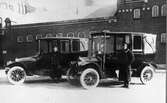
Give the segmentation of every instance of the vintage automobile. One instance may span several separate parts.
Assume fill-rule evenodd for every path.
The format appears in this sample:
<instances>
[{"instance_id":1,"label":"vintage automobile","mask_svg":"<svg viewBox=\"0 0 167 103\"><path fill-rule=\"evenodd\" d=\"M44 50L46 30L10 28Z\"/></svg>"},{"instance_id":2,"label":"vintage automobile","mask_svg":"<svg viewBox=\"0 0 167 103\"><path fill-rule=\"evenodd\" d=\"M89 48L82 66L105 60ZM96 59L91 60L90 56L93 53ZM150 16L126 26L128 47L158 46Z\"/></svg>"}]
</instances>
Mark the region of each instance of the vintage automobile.
<instances>
[{"instance_id":1,"label":"vintage automobile","mask_svg":"<svg viewBox=\"0 0 167 103\"><path fill-rule=\"evenodd\" d=\"M135 60L132 65L131 76L134 77L140 77L141 82L144 84L150 83L152 79L154 74L154 69L157 67L155 63L152 62L154 58L156 51L156 35L152 34L135 32L118 32L102 31L104 32L92 33L89 39L88 56L86 57L80 57L78 61L73 62L73 63L67 73L67 77L69 82L72 83L79 81L82 86L87 89L95 87L98 85L100 80L103 79L109 78L118 77L118 73L117 75L114 74L117 69L118 72L119 68L119 64L121 63L121 57L116 63L116 59L118 55L121 48L121 45L125 42L129 44L130 44L130 48L134 54L135 56Z\"/></svg>"},{"instance_id":2,"label":"vintage automobile","mask_svg":"<svg viewBox=\"0 0 167 103\"><path fill-rule=\"evenodd\" d=\"M77 60L79 56L87 56L88 50L88 39L84 38L77 38L59 37L46 37L37 40L38 44L38 48L37 46L39 52L36 55L28 57L18 58L17 58L13 61L7 65L6 64L5 71L6 72L9 82L11 82L13 84L20 84L24 82L27 75L28 76L38 75L43 76L49 76L53 79L57 78L61 78L62 75L65 74L70 65L70 62L73 61ZM56 60L59 60L60 64L59 65L55 67L50 67L52 66L51 63L52 62L50 58L53 56L51 52L53 52L53 47L55 46L58 48L59 52L59 58ZM55 68L59 66L59 70L58 68Z\"/></svg>"}]
</instances>

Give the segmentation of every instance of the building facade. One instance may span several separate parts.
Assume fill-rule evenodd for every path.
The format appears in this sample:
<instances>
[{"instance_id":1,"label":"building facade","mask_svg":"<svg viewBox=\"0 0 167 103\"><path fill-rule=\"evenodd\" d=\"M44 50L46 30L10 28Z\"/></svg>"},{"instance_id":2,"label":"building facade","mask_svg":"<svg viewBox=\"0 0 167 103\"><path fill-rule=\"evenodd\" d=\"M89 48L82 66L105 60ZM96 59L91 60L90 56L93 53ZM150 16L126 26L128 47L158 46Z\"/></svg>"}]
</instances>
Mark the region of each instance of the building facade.
<instances>
[{"instance_id":1,"label":"building facade","mask_svg":"<svg viewBox=\"0 0 167 103\"><path fill-rule=\"evenodd\" d=\"M35 41L38 38L49 36L56 36L77 37L86 38L93 32L100 32L104 30L107 30L117 32L137 32L152 33L157 35L157 45L156 43L157 51L154 62L162 64L167 62L166 61L166 26L167 5L165 0L118 0L118 10L116 11L114 16L110 17L93 18L73 20L54 22L39 23L33 24L16 25L12 25L10 29L9 28L7 32L4 32L1 36L1 51L2 57L6 59L5 61L7 61L13 59L17 57L23 57L33 55L38 51L36 51L37 45Z\"/></svg>"},{"instance_id":2,"label":"building facade","mask_svg":"<svg viewBox=\"0 0 167 103\"><path fill-rule=\"evenodd\" d=\"M145 32L150 33L157 34L157 55L155 59L156 62L161 63L167 63L165 62L166 58L166 44L167 38L166 40L167 35L166 30L166 25L167 7L166 0L119 0L118 4L118 10L116 16L118 22L117 23L115 27L116 28L121 28L118 30L122 31L141 32Z\"/></svg>"}]
</instances>

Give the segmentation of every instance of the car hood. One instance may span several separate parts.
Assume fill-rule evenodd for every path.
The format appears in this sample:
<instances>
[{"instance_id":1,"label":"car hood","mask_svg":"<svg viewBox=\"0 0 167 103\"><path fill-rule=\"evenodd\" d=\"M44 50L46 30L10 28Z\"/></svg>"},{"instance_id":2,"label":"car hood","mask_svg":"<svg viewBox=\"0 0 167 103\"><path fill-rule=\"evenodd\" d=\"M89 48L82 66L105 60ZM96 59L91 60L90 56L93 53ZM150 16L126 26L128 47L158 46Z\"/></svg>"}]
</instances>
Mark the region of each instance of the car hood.
<instances>
[{"instance_id":1,"label":"car hood","mask_svg":"<svg viewBox=\"0 0 167 103\"><path fill-rule=\"evenodd\" d=\"M80 62L81 61L90 62L98 61L97 58L93 57L79 57Z\"/></svg>"}]
</instances>

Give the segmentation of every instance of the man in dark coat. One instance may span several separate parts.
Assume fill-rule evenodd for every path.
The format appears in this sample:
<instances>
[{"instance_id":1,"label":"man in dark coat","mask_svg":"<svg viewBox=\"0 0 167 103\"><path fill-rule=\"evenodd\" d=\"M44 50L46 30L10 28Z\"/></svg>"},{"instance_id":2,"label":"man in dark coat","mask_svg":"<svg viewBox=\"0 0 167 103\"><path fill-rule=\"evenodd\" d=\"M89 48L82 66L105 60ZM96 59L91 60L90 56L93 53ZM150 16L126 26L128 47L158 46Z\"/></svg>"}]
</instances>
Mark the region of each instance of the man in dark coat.
<instances>
[{"instance_id":1,"label":"man in dark coat","mask_svg":"<svg viewBox=\"0 0 167 103\"><path fill-rule=\"evenodd\" d=\"M130 76L131 64L133 63L134 59L134 55L130 49L128 44L127 43L123 43L122 49L120 53L120 58L119 56L120 60L121 63L120 64L119 81L120 80L124 81L124 86L122 86L128 88L129 86Z\"/></svg>"}]
</instances>

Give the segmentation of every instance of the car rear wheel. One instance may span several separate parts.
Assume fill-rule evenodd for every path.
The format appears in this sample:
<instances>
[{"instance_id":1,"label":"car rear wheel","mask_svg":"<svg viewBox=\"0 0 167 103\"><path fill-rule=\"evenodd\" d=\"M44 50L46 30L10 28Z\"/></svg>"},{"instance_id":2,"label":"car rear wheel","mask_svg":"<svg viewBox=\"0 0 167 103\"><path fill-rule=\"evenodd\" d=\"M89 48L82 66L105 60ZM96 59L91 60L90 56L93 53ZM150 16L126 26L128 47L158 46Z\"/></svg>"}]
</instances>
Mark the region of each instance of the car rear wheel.
<instances>
[{"instance_id":1,"label":"car rear wheel","mask_svg":"<svg viewBox=\"0 0 167 103\"><path fill-rule=\"evenodd\" d=\"M13 85L21 84L25 81L26 75L24 68L23 68L20 66L13 66L9 71L8 70L7 77L10 83L15 84Z\"/></svg>"},{"instance_id":2,"label":"car rear wheel","mask_svg":"<svg viewBox=\"0 0 167 103\"><path fill-rule=\"evenodd\" d=\"M146 84L151 83L151 82L153 78L154 72L153 68L149 66L145 66L141 72L140 77L140 79L143 84Z\"/></svg>"},{"instance_id":3,"label":"car rear wheel","mask_svg":"<svg viewBox=\"0 0 167 103\"><path fill-rule=\"evenodd\" d=\"M91 68L88 68L84 70L81 74L80 78L80 82L83 87L83 88L88 89L90 89L96 87L99 83L99 75L97 71L95 69Z\"/></svg>"}]
</instances>

